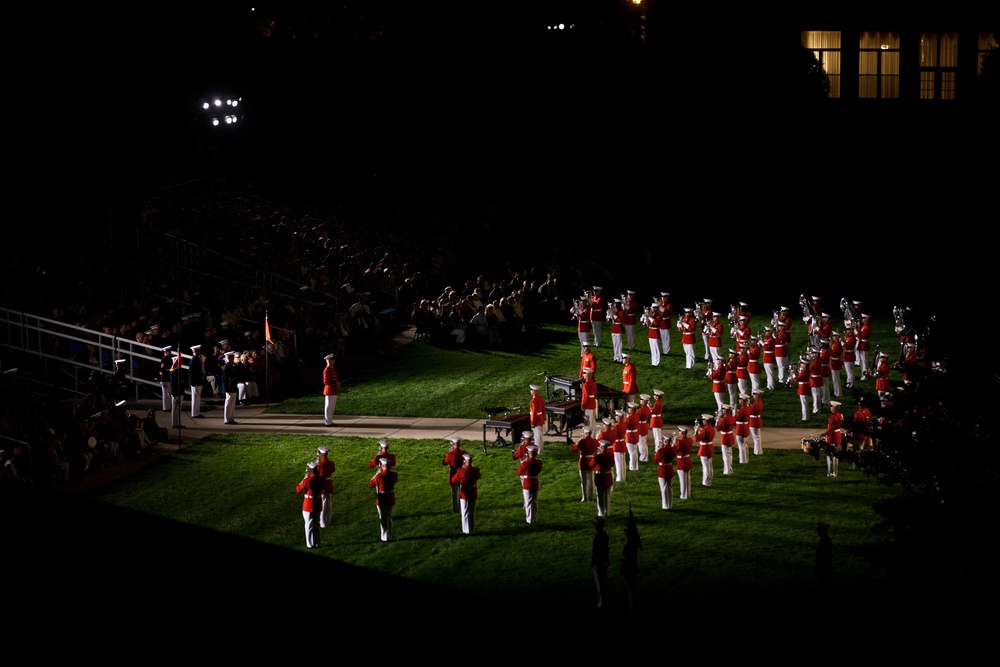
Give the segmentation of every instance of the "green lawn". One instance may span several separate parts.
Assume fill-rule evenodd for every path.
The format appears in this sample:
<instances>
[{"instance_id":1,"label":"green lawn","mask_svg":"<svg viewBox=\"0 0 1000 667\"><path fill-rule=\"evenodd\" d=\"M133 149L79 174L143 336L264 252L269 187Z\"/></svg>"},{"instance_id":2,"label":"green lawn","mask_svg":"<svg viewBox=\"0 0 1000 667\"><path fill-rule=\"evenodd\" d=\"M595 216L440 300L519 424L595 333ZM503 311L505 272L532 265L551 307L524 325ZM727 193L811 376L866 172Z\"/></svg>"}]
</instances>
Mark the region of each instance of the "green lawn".
<instances>
[{"instance_id":1,"label":"green lawn","mask_svg":"<svg viewBox=\"0 0 1000 667\"><path fill-rule=\"evenodd\" d=\"M477 526L473 536L462 536L459 516L451 512L446 470L440 463L448 447L445 441L394 439L398 477L395 543L381 543L368 463L378 449L373 438L219 434L184 449L160 465L147 467L134 478L104 488L98 498L107 503L296 552L305 552L300 497L293 491L319 444L327 444L336 463L333 525L322 532L323 547L310 555L457 591L472 592L489 601L509 604L529 596L555 609L573 610L594 604L589 555L596 506L581 502L576 458L565 444L549 443L543 454L538 525L526 525L516 465L507 449L468 447L482 471ZM648 462L615 487L609 524L613 563L611 578L615 604L623 603L616 565L624 542L623 527L630 507L637 519L643 545L639 563L643 597L675 596L692 601L718 598L816 600L814 564L818 522L830 523L835 555L835 596L862 590L895 597L907 585L871 556L878 553L872 504L892 493L846 463L837 479L826 477L825 465L797 450L769 450L723 477L718 457L714 487L702 488L698 464L692 472L693 499L675 502L674 511L661 511L655 466ZM347 380L337 408L340 414L483 417L483 406L527 404L527 384L544 380L539 374L575 374L579 357L575 333L570 326L550 326L539 348L529 355L503 351L442 350L421 341L391 349ZM660 369L649 368L647 353L636 347L641 391L663 388L667 396L667 423L687 423L714 404L703 368L686 372L676 351ZM797 397L788 389L767 393L765 427L800 426ZM270 407L275 412L320 412L322 398L317 394ZM621 371L599 352L598 381L612 386ZM881 323L878 340L889 349L896 344L890 323ZM796 349L805 345L803 331L797 333ZM817 428L826 424L824 415L815 418Z\"/></svg>"}]
</instances>

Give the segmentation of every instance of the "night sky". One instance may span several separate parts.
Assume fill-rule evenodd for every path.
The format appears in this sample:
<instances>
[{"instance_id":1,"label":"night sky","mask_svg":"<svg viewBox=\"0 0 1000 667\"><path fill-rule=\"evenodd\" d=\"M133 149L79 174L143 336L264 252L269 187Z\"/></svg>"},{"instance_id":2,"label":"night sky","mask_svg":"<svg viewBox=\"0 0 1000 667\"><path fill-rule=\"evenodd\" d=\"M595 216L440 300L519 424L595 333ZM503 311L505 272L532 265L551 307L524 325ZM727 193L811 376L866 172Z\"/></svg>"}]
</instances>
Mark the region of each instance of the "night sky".
<instances>
[{"instance_id":1,"label":"night sky","mask_svg":"<svg viewBox=\"0 0 1000 667\"><path fill-rule=\"evenodd\" d=\"M317 179L331 164L360 173L377 163L413 176L410 187L442 202L458 192L504 214L503 246L494 227L488 234L507 253L542 262L547 248L560 248L560 256L595 251L626 267L623 257L638 248L649 256L635 278L663 271L657 285L695 284L693 298L782 283L775 299L824 289L828 299L890 291L914 299L943 289L956 268L986 260L978 226L990 210L988 172L995 166L986 129L953 119L825 114L787 102L766 69L690 33L669 30L670 16L652 5L645 47L636 47L634 18L610 11L573 12L546 2L544 16L528 21L521 3L476 3L474 7L418 7L411 3L344 3L320 13L304 10L308 3L281 4L280 13L247 11L245 2L202 7L162 2L135 12L71 18L43 33L68 56L43 79L23 73L26 90L47 100L27 122L36 142L23 156L20 177L48 183L56 195L45 200L55 215L101 217L116 203L203 172L204 131L192 110L197 98L218 87L241 92L246 115L240 136L223 141L220 159L251 166L254 159L297 165L302 183L315 181L335 197L337 185ZM572 14L573 36L556 39L543 25L562 13ZM263 14L277 17L269 38L260 36Z\"/></svg>"}]
</instances>

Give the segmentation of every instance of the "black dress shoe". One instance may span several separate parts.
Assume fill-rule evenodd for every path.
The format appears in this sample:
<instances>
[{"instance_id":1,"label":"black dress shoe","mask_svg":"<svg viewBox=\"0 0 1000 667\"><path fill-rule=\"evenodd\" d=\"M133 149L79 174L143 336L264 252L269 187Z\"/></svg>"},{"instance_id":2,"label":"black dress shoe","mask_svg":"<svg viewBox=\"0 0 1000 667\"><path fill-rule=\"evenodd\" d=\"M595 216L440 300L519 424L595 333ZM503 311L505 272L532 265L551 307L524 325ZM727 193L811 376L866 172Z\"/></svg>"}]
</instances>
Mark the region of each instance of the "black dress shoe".
<instances>
[{"instance_id":1,"label":"black dress shoe","mask_svg":"<svg viewBox=\"0 0 1000 667\"><path fill-rule=\"evenodd\" d=\"M206 417L202 414L198 414L198 415L193 416L193 418L198 419L200 419Z\"/></svg>"},{"instance_id":2,"label":"black dress shoe","mask_svg":"<svg viewBox=\"0 0 1000 667\"><path fill-rule=\"evenodd\" d=\"M224 422L224 424L229 425L235 425L239 423L235 421L226 421L228 422Z\"/></svg>"},{"instance_id":3,"label":"black dress shoe","mask_svg":"<svg viewBox=\"0 0 1000 667\"><path fill-rule=\"evenodd\" d=\"M184 425L178 425L173 428L183 429L186 428Z\"/></svg>"}]
</instances>

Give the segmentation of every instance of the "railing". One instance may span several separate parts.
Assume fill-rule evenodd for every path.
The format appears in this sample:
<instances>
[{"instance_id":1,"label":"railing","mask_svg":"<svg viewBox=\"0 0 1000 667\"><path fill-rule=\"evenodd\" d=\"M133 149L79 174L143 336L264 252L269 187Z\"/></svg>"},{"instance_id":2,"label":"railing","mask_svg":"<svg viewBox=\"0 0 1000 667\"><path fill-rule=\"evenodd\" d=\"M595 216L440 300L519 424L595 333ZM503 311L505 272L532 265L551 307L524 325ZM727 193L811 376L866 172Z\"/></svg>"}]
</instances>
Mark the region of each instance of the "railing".
<instances>
[{"instance_id":1,"label":"railing","mask_svg":"<svg viewBox=\"0 0 1000 667\"><path fill-rule=\"evenodd\" d=\"M132 383L138 400L141 388L146 386L160 390L158 372L163 353L160 348L140 343L131 339L68 324L55 320L0 307L0 345L13 351L26 353L47 363L58 364L60 369L65 369L77 391L88 382L91 372L113 375L115 360L125 359L126 376ZM186 363L191 359L190 355L182 355Z\"/></svg>"}]
</instances>

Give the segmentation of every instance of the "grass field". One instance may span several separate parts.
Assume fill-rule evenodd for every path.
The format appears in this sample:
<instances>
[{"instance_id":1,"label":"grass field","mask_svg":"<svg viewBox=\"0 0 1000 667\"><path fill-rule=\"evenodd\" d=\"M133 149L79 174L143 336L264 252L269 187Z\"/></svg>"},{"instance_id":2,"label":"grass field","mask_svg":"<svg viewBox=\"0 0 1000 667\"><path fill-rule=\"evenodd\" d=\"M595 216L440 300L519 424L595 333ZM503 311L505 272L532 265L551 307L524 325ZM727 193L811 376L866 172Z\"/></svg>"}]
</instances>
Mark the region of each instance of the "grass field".
<instances>
[{"instance_id":1,"label":"grass field","mask_svg":"<svg viewBox=\"0 0 1000 667\"><path fill-rule=\"evenodd\" d=\"M516 466L507 449L492 449L485 456L472 449L482 473L476 533L462 536L459 516L452 513L445 466L441 465L447 442L394 439L398 477L394 543L381 543L368 463L375 452L369 439L337 438L329 455L336 463L333 525L322 532L323 547L309 553L375 571L434 584L446 591L471 593L504 607L528 595L554 610L593 604L589 563L595 505L581 502L576 457L567 447L550 444L543 452L538 524L526 525ZM824 462L794 450L769 450L724 477L717 457L715 483L711 488L700 487L700 466L692 470L693 498L675 502L674 510L662 511L655 467L645 463L614 488L608 525L614 563L620 557L625 519L631 507L636 517L644 546L640 559L642 594L653 598L667 592L694 600L703 595L812 597L815 592L814 567L817 521L829 522L835 546L838 591L894 587L888 573L868 559L878 541L869 529L876 518L870 506L889 492L846 464L839 478L826 478ZM106 503L292 550L305 551L300 497L293 491L318 443L331 441L307 436L216 436L183 450L161 465L148 467L140 477L104 489L99 496Z\"/></svg>"},{"instance_id":2,"label":"grass field","mask_svg":"<svg viewBox=\"0 0 1000 667\"><path fill-rule=\"evenodd\" d=\"M552 611L581 609L593 604L590 556L595 506L581 502L576 456L567 447L550 444L543 453L538 525L526 525L516 465L508 450L468 447L482 471L476 532L463 537L458 515L451 513L447 468L440 463L448 447L444 441L395 439L390 446L397 456L396 542L381 543L368 465L377 448L374 438L242 435L214 435L127 480L99 491L101 502L293 552L306 552L297 485L319 444L327 444L336 463L333 525L323 531L323 546L309 555L432 586L443 595L469 595L495 606L510 607L529 597ZM625 603L616 575L628 510L636 515L643 545L640 561L642 595L651 600L670 594L693 603L723 596L751 604L762 597L814 602L817 591L814 570L817 522L829 522L835 547L835 597L863 589L894 597L908 585L880 560L872 504L893 492L845 464L837 479L826 478L824 463L795 450L769 450L724 477L718 457L714 487L701 488L699 464L692 472L693 498L679 502L668 512L661 509L655 466L646 463L615 487L608 529L612 544L612 605ZM345 382L337 413L482 418L484 406L505 405L514 410L528 402L527 384L545 381L543 375L576 374L580 351L572 325L549 325L530 353L500 350L442 349L422 341L389 348ZM686 372L677 345L659 368L650 368L645 338L637 341L636 356L641 392L659 388L666 392L666 423L685 423L714 406L703 364ZM790 388L767 393L765 427L800 426L798 400ZM271 406L272 412L319 413L323 402L318 393ZM598 349L598 381L614 386L621 369L608 359L609 349ZM888 321L876 328L876 342L891 350L896 341ZM825 413L812 418L817 429L825 427ZM804 327L794 349L805 346Z\"/></svg>"},{"instance_id":3,"label":"grass field","mask_svg":"<svg viewBox=\"0 0 1000 667\"><path fill-rule=\"evenodd\" d=\"M344 384L337 406L338 414L391 416L485 418L484 407L503 406L525 410L530 399L528 384L545 384L545 375L578 375L580 351L575 327L569 324L546 325L527 352L501 350L443 349L421 341L389 348L358 370L341 378ZM634 356L640 393L664 390L664 422L668 424L691 424L700 413L717 411L699 339L696 345L697 366L686 371L678 334L673 332L671 354L661 360L660 366L652 368L644 327L637 326ZM768 427L806 427L825 428L827 414L822 411L803 424L798 399L793 388L781 387L765 394L764 424ZM321 358L313 363L316 391L306 396L291 398L271 407L269 411L293 414L322 414ZM597 358L596 382L620 389L622 365L614 363L609 343L610 335L605 333L605 346L593 349ZM873 321L872 349L878 344L891 355L898 354L898 339L889 320ZM792 350L796 358L809 343L804 323L794 322ZM848 416L855 410L855 393L844 388L842 400ZM862 391L874 392L874 381L870 379L860 385ZM894 370L891 377L898 382L901 374Z\"/></svg>"}]
</instances>

